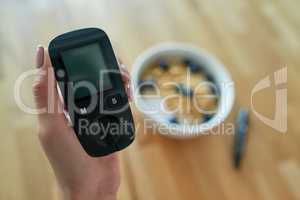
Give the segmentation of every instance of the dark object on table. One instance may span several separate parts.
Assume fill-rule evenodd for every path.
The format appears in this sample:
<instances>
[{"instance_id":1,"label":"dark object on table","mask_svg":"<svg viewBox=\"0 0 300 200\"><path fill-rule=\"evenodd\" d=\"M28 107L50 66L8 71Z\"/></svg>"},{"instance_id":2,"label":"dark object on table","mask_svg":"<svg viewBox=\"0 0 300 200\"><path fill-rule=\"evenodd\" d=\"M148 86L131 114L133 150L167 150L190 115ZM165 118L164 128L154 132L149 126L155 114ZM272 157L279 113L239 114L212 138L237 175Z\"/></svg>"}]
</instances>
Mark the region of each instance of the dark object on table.
<instances>
[{"instance_id":1,"label":"dark object on table","mask_svg":"<svg viewBox=\"0 0 300 200\"><path fill-rule=\"evenodd\" d=\"M234 165L237 170L240 166L241 161L243 156L244 151L246 142L246 138L248 129L249 119L249 112L247 109L243 108L242 107L239 111L236 121L236 125L234 141L234 151L233 155L234 159Z\"/></svg>"},{"instance_id":2,"label":"dark object on table","mask_svg":"<svg viewBox=\"0 0 300 200\"><path fill-rule=\"evenodd\" d=\"M176 86L176 91L184 96L189 96L189 97L193 96L193 90L185 85L181 83L177 85Z\"/></svg>"}]
</instances>

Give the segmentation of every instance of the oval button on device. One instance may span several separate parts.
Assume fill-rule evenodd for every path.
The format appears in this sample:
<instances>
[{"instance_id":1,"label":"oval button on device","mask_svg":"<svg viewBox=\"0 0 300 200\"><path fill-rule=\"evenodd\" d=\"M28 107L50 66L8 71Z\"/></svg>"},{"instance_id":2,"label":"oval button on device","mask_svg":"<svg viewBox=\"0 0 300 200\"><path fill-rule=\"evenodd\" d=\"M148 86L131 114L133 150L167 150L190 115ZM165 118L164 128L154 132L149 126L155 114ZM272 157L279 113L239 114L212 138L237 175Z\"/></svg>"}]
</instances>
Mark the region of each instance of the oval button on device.
<instances>
[{"instance_id":1,"label":"oval button on device","mask_svg":"<svg viewBox=\"0 0 300 200\"><path fill-rule=\"evenodd\" d=\"M122 96L119 94L112 94L114 95L110 95L106 98L106 102L109 107L114 108L112 107L117 107L121 105L122 105Z\"/></svg>"}]
</instances>

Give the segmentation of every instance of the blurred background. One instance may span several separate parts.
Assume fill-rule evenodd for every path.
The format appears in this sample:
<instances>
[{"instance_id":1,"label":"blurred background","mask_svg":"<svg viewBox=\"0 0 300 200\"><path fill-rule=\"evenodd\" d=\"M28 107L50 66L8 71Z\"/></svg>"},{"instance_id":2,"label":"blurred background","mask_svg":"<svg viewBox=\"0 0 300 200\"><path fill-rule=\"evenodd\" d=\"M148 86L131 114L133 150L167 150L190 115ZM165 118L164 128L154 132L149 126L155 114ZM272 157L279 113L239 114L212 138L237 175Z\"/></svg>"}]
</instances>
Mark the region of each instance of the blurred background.
<instances>
[{"instance_id":1,"label":"blurred background","mask_svg":"<svg viewBox=\"0 0 300 200\"><path fill-rule=\"evenodd\" d=\"M232 155L233 135L209 135L187 140L175 140L158 135L143 134L142 129L143 118L132 105L136 123L140 127L137 131L137 138L133 145L121 152L121 161L122 181L118 199L171 199L176 200L189 199L250 199L300 199L300 126L297 120L300 106L298 88L299 82L300 48L300 1L296 0L165 0L14 0L0 0L0 114L0 199L11 200L20 199L24 200L57 199L57 190L53 172L38 142L35 116L24 113L18 107L14 99L14 82L21 73L34 68L36 46L40 44L47 46L50 39L57 35L74 29L88 27L99 27L105 29L112 41L115 50L130 70L137 56L149 47L159 43L173 41L189 43L202 48L216 56L227 67L235 83L236 93L235 107L227 121L233 122L239 106L250 107L250 97L252 89L258 81L284 67L288 67L288 84L281 86L289 89L288 98L288 132L281 133L269 127L251 114L249 136L242 168L236 171L232 164ZM256 94L254 100L256 110L271 118L275 111L275 85ZM23 82L21 96L26 105L33 106L31 87L32 79Z\"/></svg>"}]
</instances>

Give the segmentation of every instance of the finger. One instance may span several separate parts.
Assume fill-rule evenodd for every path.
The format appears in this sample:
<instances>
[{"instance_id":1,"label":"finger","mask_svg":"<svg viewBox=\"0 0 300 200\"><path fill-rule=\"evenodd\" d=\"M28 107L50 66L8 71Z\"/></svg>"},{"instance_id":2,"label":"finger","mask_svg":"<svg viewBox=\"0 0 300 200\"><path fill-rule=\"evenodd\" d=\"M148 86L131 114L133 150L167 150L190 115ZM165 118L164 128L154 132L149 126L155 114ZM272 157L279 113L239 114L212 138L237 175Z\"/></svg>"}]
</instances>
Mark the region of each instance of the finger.
<instances>
[{"instance_id":1,"label":"finger","mask_svg":"<svg viewBox=\"0 0 300 200\"><path fill-rule=\"evenodd\" d=\"M120 64L119 67L120 65L121 76L122 74L122 79L124 83L126 91L129 101L132 101L133 97L133 94L131 86L131 82L130 75L128 71L125 66L126 65Z\"/></svg>"},{"instance_id":2,"label":"finger","mask_svg":"<svg viewBox=\"0 0 300 200\"><path fill-rule=\"evenodd\" d=\"M44 92L47 86L46 82L47 72L47 71L44 66L44 49L42 46L38 46L36 52L36 66L38 69L37 76L33 84L33 92L36 104L37 109L41 109L46 108L45 99L47 98L45 93Z\"/></svg>"},{"instance_id":3,"label":"finger","mask_svg":"<svg viewBox=\"0 0 300 200\"><path fill-rule=\"evenodd\" d=\"M56 88L56 82L54 77L53 68L52 68L50 59L47 52L42 46L38 46L36 54L36 65L38 69L37 77L36 78L33 85L33 92L36 105L37 109L46 109L47 112L43 113L40 114L40 115L61 113L61 104L58 98L58 94Z\"/></svg>"},{"instance_id":4,"label":"finger","mask_svg":"<svg viewBox=\"0 0 300 200\"><path fill-rule=\"evenodd\" d=\"M128 71L124 65L122 65L124 64L120 65L120 69L122 76L123 82L126 83L130 82L130 75Z\"/></svg>"},{"instance_id":5,"label":"finger","mask_svg":"<svg viewBox=\"0 0 300 200\"><path fill-rule=\"evenodd\" d=\"M123 82L127 83L130 82L130 75L126 67L123 63L121 59L119 58L117 59L120 70L121 70Z\"/></svg>"}]
</instances>

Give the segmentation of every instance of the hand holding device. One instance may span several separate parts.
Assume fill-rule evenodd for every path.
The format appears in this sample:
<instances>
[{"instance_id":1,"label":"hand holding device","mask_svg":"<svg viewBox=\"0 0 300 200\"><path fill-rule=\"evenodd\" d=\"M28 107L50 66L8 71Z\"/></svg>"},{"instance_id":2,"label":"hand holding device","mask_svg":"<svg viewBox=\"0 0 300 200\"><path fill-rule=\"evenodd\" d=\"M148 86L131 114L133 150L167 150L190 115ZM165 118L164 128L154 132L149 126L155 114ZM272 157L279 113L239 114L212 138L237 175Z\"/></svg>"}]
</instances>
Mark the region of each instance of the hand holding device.
<instances>
[{"instance_id":1,"label":"hand holding device","mask_svg":"<svg viewBox=\"0 0 300 200\"><path fill-rule=\"evenodd\" d=\"M56 83L50 59L47 52L43 47L39 47L37 51L37 57L38 75L33 86L33 92L37 109L47 108L48 104L55 105L54 112L49 112L38 114L38 130L40 141L53 169L58 182L59 188L63 199L91 199L116 199L117 190L120 184L120 178L117 153L114 153L104 157L92 158L82 148L72 128L68 126L68 122L63 113L57 111L63 107L62 101L60 101L55 83ZM125 87L129 86L128 71L121 67L123 82ZM49 94L48 90L53 90L53 97L49 98ZM130 92L128 91L128 95L130 98Z\"/></svg>"}]
</instances>

